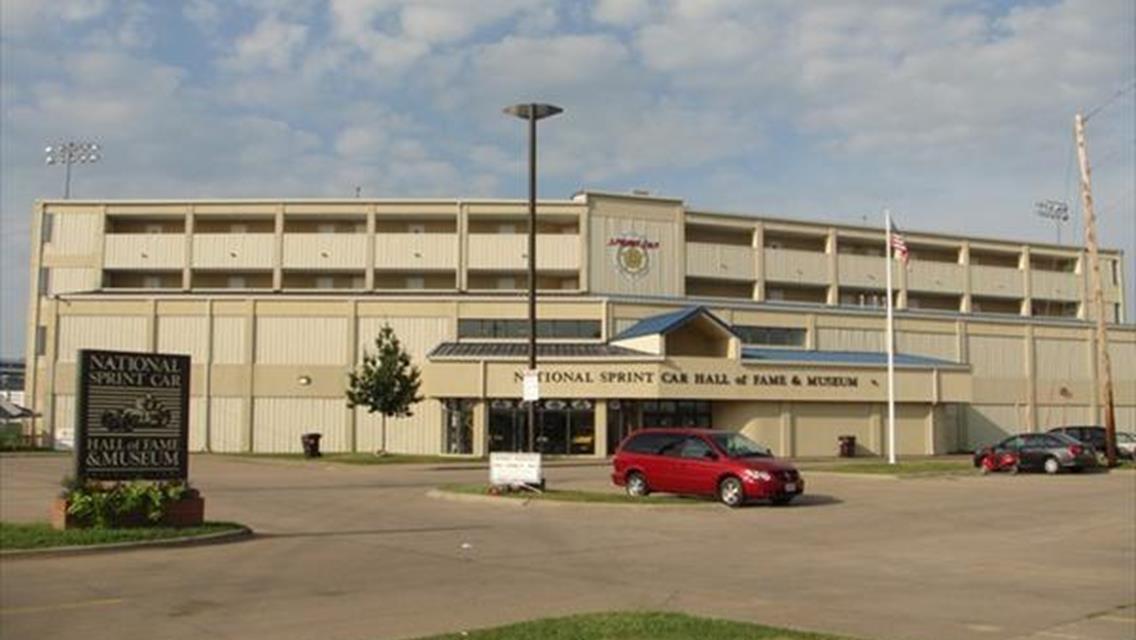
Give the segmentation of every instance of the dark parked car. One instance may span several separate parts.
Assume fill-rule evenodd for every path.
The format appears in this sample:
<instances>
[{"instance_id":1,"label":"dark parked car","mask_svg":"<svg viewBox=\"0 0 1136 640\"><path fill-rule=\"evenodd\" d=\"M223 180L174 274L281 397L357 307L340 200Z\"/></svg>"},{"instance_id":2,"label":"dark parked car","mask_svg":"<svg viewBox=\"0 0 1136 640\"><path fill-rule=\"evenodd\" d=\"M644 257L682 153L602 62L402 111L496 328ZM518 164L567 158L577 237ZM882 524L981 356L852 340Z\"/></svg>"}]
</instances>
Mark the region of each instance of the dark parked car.
<instances>
[{"instance_id":1,"label":"dark parked car","mask_svg":"<svg viewBox=\"0 0 1136 640\"><path fill-rule=\"evenodd\" d=\"M974 457L974 466L981 468L991 468L983 463L989 458L1002 460L1007 453L1016 460L1011 471L1022 470L1043 470L1052 475L1066 469L1080 470L1097 466L1096 453L1092 447L1062 433L1045 433L1043 434L1023 434L1009 437L997 444L976 451Z\"/></svg>"},{"instance_id":2,"label":"dark parked car","mask_svg":"<svg viewBox=\"0 0 1136 640\"><path fill-rule=\"evenodd\" d=\"M1104 454L1107 450L1107 433L1105 428L1100 426L1065 426L1051 429L1047 433L1061 433L1071 437L1079 441L1084 444L1092 446L1098 454Z\"/></svg>"},{"instance_id":3,"label":"dark parked car","mask_svg":"<svg viewBox=\"0 0 1136 640\"><path fill-rule=\"evenodd\" d=\"M769 450L736 432L681 428L677 429L643 429L627 437L620 446L613 460L613 483L625 487L630 496L643 496L653 491L682 494L714 496L729 507L737 507L752 499L769 499L775 504L786 504L803 492L804 482L797 470L788 462L777 460Z\"/></svg>"}]
</instances>

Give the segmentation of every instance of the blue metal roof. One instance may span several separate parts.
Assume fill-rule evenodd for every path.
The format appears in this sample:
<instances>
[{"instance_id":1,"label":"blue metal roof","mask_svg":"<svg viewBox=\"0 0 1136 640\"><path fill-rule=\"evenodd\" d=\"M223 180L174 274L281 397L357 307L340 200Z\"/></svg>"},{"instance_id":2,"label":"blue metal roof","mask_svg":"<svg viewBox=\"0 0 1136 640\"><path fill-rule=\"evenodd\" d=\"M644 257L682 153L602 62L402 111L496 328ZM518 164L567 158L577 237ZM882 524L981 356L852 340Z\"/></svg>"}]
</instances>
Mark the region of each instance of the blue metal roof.
<instances>
[{"instance_id":1,"label":"blue metal roof","mask_svg":"<svg viewBox=\"0 0 1136 640\"><path fill-rule=\"evenodd\" d=\"M743 361L781 361L830 364L874 365L887 366L887 354L883 352L821 351L744 347L742 355ZM938 367L951 366L955 367L966 366L957 362L922 356L896 353L894 358L896 366L929 366Z\"/></svg>"},{"instance_id":2,"label":"blue metal roof","mask_svg":"<svg viewBox=\"0 0 1136 640\"><path fill-rule=\"evenodd\" d=\"M685 324L698 315L704 315L715 322L731 334L735 333L731 326L724 322L703 306L691 306L676 311L649 317L643 319L614 337L615 341L656 334L665 334Z\"/></svg>"}]
</instances>

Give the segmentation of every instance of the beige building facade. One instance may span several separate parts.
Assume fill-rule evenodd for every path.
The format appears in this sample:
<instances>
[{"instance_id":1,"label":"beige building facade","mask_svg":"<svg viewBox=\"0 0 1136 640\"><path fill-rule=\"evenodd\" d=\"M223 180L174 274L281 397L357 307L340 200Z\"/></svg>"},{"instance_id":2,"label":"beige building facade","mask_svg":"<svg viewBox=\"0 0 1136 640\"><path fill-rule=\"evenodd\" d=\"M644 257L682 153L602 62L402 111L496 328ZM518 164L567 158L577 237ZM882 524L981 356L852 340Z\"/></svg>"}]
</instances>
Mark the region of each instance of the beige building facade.
<instances>
[{"instance_id":1,"label":"beige building facade","mask_svg":"<svg viewBox=\"0 0 1136 640\"><path fill-rule=\"evenodd\" d=\"M191 450L223 452L295 452L302 433L321 432L324 450L470 455L524 447L527 437L520 381L526 362L527 215L525 202L491 200L359 200L41 201L34 210L26 385L27 403L42 415L33 426L64 446L73 438L76 354L83 347L187 354L192 357ZM783 455L832 455L841 435L855 435L862 454L885 454L884 239L882 229L690 210L681 200L586 191L572 199L540 202L537 244L541 392L535 436L548 454L604 456L630 431L645 426L697 425L743 431ZM906 231L910 263L893 263L897 291L898 453L920 455L968 449L1013 433L1100 422L1087 257L1078 248ZM423 371L423 399L411 417L387 420L345 405L344 381L384 323L392 326ZM1136 328L1125 319L1123 256L1105 250L1102 267L1118 426L1136 429Z\"/></svg>"}]
</instances>

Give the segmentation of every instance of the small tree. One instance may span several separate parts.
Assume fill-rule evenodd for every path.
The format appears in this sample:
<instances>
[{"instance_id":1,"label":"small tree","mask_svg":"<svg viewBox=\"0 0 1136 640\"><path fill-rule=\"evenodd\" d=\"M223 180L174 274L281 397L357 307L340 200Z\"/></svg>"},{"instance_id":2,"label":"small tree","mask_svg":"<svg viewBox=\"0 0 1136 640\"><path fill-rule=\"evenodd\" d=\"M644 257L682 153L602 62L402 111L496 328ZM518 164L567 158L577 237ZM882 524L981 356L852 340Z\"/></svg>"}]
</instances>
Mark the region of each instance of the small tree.
<instances>
[{"instance_id":1,"label":"small tree","mask_svg":"<svg viewBox=\"0 0 1136 640\"><path fill-rule=\"evenodd\" d=\"M370 413L380 413L384 418L382 438L385 451L386 430L385 417L407 417L412 415L411 406L423 399L417 395L420 385L420 370L412 365L410 355L405 351L390 325L384 325L375 341L375 354L364 351L363 361L359 369L349 373L349 382L346 394L348 407L365 406Z\"/></svg>"}]
</instances>

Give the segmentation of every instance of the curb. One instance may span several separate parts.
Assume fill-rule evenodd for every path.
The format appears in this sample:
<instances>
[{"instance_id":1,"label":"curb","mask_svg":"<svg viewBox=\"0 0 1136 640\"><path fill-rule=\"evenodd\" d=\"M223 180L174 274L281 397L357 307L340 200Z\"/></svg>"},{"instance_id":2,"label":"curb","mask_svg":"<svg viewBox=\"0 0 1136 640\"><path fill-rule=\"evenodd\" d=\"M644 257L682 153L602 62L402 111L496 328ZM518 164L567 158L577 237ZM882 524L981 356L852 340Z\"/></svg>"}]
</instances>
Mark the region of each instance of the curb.
<instances>
[{"instance_id":1,"label":"curb","mask_svg":"<svg viewBox=\"0 0 1136 640\"><path fill-rule=\"evenodd\" d=\"M557 507L589 507L647 509L703 508L708 505L716 506L717 502L692 500L690 504L670 503L661 503L657 504L643 503L581 502L550 499L516 498L453 492L439 489L430 489L425 495L430 498L456 502L462 502L482 504L507 505L513 507L546 506Z\"/></svg>"},{"instance_id":2,"label":"curb","mask_svg":"<svg viewBox=\"0 0 1136 640\"><path fill-rule=\"evenodd\" d=\"M31 549L5 550L0 551L0 560L31 558L49 558L154 548L200 546L233 542L253 537L254 533L249 527L243 526L237 529L195 536L128 542L88 545L52 547Z\"/></svg>"}]
</instances>

